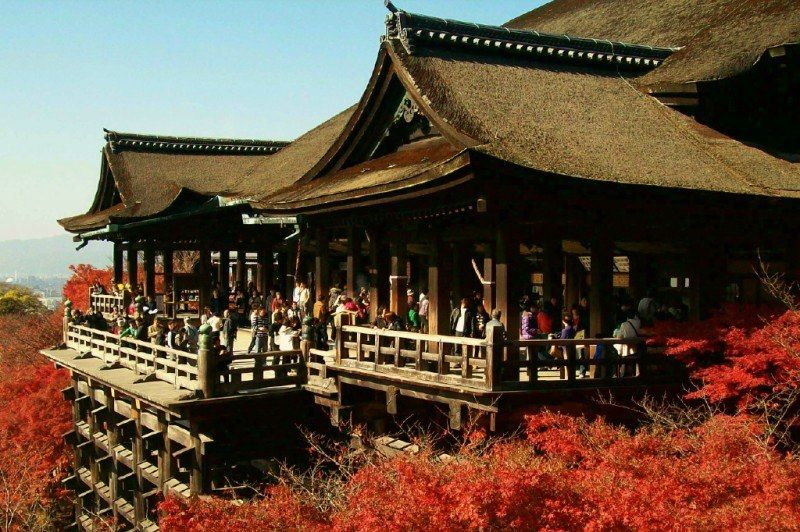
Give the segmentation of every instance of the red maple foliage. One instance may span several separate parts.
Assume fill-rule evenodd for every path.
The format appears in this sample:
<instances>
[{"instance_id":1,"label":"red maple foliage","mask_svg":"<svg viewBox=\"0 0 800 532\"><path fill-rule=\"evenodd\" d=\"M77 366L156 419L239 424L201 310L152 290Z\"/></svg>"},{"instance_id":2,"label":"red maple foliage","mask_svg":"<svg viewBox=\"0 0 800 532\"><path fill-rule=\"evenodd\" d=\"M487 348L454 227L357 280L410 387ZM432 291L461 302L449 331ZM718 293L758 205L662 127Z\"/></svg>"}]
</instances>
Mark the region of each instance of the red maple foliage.
<instances>
[{"instance_id":1,"label":"red maple foliage","mask_svg":"<svg viewBox=\"0 0 800 532\"><path fill-rule=\"evenodd\" d=\"M103 286L107 288L111 287L113 279L113 272L112 268L106 268L100 269L88 264L79 264L77 265L72 265L68 268L73 272L69 280L64 285L62 292L65 298L72 302L74 308L84 311L88 310L90 305L89 296L90 287L97 281Z\"/></svg>"},{"instance_id":2,"label":"red maple foliage","mask_svg":"<svg viewBox=\"0 0 800 532\"><path fill-rule=\"evenodd\" d=\"M760 445L750 419L718 415L694 429L669 431L645 427L634 433L602 422L542 412L527 418L527 440L513 439L502 441L480 451L468 446L450 460L441 460L428 451L373 462L359 471L344 488L341 504L323 516L302 502L306 494L281 486L268 493L266 498L241 505L213 497L188 502L169 499L160 507L165 514L160 523L164 530L210 530L222 521L229 530L264 529L327 530L492 530L569 529L606 530L629 529L740 529L767 530L795 528L800 516L800 464Z\"/></svg>"},{"instance_id":3,"label":"red maple foliage","mask_svg":"<svg viewBox=\"0 0 800 532\"><path fill-rule=\"evenodd\" d=\"M68 382L68 374L63 370L57 370L38 353L38 349L49 347L58 341L61 331L61 312L38 316L0 316L0 521L0 529L46 529L58 526L67 500L63 495L60 482L66 472L70 454L61 436L71 427L70 405L61 398L60 391Z\"/></svg>"},{"instance_id":4,"label":"red maple foliage","mask_svg":"<svg viewBox=\"0 0 800 532\"><path fill-rule=\"evenodd\" d=\"M691 399L705 399L713 403L730 406L742 410L757 400L788 387L800 388L800 312L792 310L781 312L773 308L731 305L726 307L709 320L697 323L664 323L655 325L656 336L649 344L665 346L666 354L675 357L685 363L698 387L686 396Z\"/></svg>"}]
</instances>

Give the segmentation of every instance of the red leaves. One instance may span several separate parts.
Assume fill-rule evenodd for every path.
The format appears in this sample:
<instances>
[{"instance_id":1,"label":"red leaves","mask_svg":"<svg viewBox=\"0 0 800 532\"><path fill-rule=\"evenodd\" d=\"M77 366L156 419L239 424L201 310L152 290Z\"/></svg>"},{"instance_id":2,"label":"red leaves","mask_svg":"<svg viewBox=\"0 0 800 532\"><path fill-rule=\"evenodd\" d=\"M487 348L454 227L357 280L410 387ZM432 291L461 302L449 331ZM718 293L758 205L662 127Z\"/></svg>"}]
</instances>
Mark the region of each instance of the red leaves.
<instances>
[{"instance_id":1,"label":"red leaves","mask_svg":"<svg viewBox=\"0 0 800 532\"><path fill-rule=\"evenodd\" d=\"M71 420L68 403L60 397L60 390L68 381L66 372L40 362L12 367L5 365L0 366L0 467L0 516L14 528L27 528L33 521L44 522L51 521L58 502L64 502L60 482L67 470L69 454L61 436L71 428Z\"/></svg>"},{"instance_id":2,"label":"red leaves","mask_svg":"<svg viewBox=\"0 0 800 532\"><path fill-rule=\"evenodd\" d=\"M97 281L108 290L111 287L113 278L113 270L110 268L99 269L87 264L79 264L68 267L73 273L71 277L65 284L62 291L65 298L70 300L73 304L73 308L85 311L90 307L89 297L89 291L91 286Z\"/></svg>"},{"instance_id":3,"label":"red leaves","mask_svg":"<svg viewBox=\"0 0 800 532\"><path fill-rule=\"evenodd\" d=\"M342 507L323 516L298 502L301 496L282 486L270 490L265 499L240 505L212 497L185 503L169 498L160 508L165 514L160 523L165 530L213 531L222 522L226 530L271 529L318 530L459 530L668 529L791 529L800 520L800 463L763 447L753 435L754 428L748 419L719 415L691 431L643 429L635 433L602 422L545 413L527 417L527 441L517 439L500 442L484 452L464 451L448 461L437 460L433 454L402 455L367 465L348 483Z\"/></svg>"},{"instance_id":4,"label":"red leaves","mask_svg":"<svg viewBox=\"0 0 800 532\"><path fill-rule=\"evenodd\" d=\"M695 530L748 529L757 530L796 529L800 519L800 462L765 445L763 421L747 415L715 415L695 428L645 426L634 432L605 422L544 412L525 417L526 439L504 440L484 450L482 434L467 436L467 443L451 461L441 461L429 452L375 461L357 472L344 489L343 503L323 516L298 503L305 496L282 487L263 501L238 506L214 499L162 507L171 530L211 530L219 522L233 522L232 530L245 530L247 519L261 527L324 530L405 530L574 529L599 530L620 529ZM798 386L800 339L800 314L789 312L763 320L754 308L728 309L706 323L661 326L659 342L667 347L667 353L685 361L701 388L691 396L741 407L776 390Z\"/></svg>"},{"instance_id":5,"label":"red leaves","mask_svg":"<svg viewBox=\"0 0 800 532\"><path fill-rule=\"evenodd\" d=\"M699 384L699 389L687 396L690 398L703 398L715 403L727 403L741 408L786 386L797 386L800 371L800 312L790 311L780 314L770 310L751 306L728 306L710 320L692 324L661 324L656 327L657 339L654 343L666 346L666 353L686 363L691 372L691 377Z\"/></svg>"}]
</instances>

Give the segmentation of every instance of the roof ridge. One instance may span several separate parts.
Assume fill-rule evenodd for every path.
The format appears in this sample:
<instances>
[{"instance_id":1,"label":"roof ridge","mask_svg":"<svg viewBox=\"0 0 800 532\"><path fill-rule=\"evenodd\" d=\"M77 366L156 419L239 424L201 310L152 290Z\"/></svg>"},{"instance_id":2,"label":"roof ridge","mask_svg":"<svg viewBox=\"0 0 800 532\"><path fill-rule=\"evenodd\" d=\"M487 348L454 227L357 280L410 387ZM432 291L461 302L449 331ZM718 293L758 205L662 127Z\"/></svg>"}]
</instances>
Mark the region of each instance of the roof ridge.
<instances>
[{"instance_id":1,"label":"roof ridge","mask_svg":"<svg viewBox=\"0 0 800 532\"><path fill-rule=\"evenodd\" d=\"M120 132L109 130L104 128L105 138L112 152L129 151L200 153L222 153L242 155L265 154L274 153L291 143L287 141L193 137L186 137L146 134Z\"/></svg>"},{"instance_id":2,"label":"roof ridge","mask_svg":"<svg viewBox=\"0 0 800 532\"><path fill-rule=\"evenodd\" d=\"M398 10L390 0L386 0L385 4L390 11L386 18L386 34L383 39L398 39L410 54L414 53L415 45L419 44L424 47L442 47L462 49L519 57L524 57L627 68L638 70L648 70L658 66L677 49L561 35L549 34L531 30L521 30L434 17Z\"/></svg>"}]
</instances>

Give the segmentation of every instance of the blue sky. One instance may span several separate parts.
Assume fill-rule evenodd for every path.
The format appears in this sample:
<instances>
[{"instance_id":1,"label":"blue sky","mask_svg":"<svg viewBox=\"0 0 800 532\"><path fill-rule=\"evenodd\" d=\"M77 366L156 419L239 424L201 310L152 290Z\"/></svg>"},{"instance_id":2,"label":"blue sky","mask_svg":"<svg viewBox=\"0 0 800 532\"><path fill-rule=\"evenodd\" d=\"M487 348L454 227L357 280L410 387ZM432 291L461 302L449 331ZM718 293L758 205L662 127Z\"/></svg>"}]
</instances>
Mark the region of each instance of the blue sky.
<instances>
[{"instance_id":1,"label":"blue sky","mask_svg":"<svg viewBox=\"0 0 800 532\"><path fill-rule=\"evenodd\" d=\"M386 12L382 0L221 2L44 2L3 0L0 4L1 35L0 42L0 183L4 192L0 197L0 240L49 236L61 233L54 219L85 211L91 202L99 173L102 128L145 133L290 140L358 100L369 77L375 58ZM539 0L396 0L398 7L413 12L498 25L543 3Z\"/></svg>"}]
</instances>

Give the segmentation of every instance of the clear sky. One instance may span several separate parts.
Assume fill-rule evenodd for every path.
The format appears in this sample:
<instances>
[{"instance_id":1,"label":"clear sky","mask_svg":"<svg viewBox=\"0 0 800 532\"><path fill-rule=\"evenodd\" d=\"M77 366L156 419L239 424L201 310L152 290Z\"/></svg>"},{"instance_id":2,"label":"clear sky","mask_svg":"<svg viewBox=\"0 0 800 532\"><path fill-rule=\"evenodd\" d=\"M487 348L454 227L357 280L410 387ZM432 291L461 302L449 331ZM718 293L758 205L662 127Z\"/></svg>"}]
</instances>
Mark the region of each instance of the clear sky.
<instances>
[{"instance_id":1,"label":"clear sky","mask_svg":"<svg viewBox=\"0 0 800 532\"><path fill-rule=\"evenodd\" d=\"M60 1L2 0L0 4L0 207L0 240L49 236L61 233L54 219L84 212L91 202L99 174L102 127L129 132L268 139L292 139L358 100L371 73L386 12L382 0L193 2ZM498 25L545 2L543 0L397 0L395 4L406 11Z\"/></svg>"}]
</instances>

